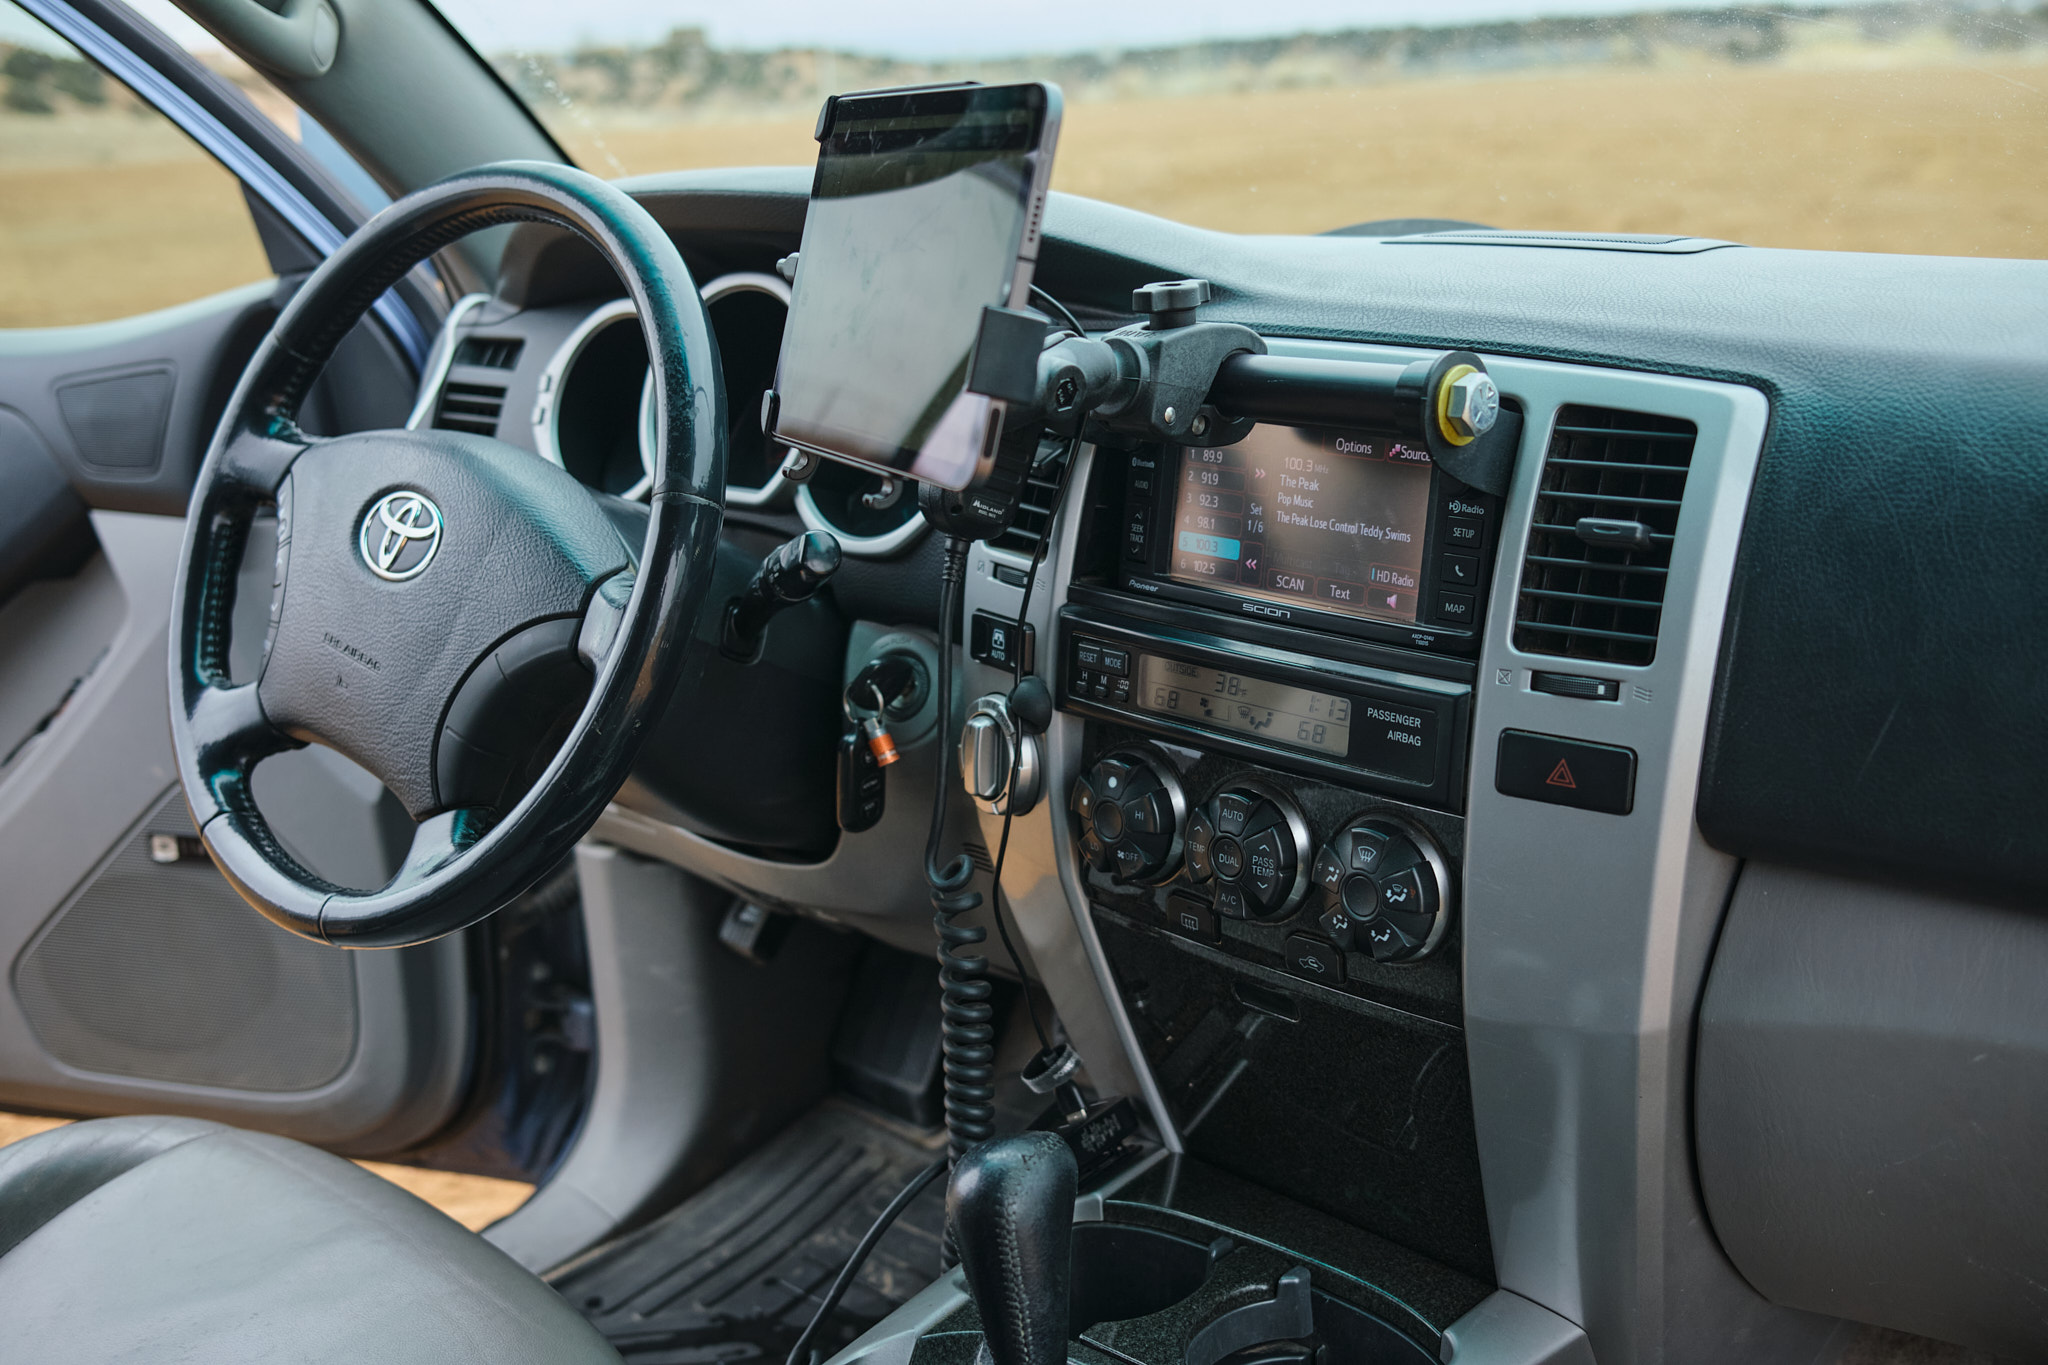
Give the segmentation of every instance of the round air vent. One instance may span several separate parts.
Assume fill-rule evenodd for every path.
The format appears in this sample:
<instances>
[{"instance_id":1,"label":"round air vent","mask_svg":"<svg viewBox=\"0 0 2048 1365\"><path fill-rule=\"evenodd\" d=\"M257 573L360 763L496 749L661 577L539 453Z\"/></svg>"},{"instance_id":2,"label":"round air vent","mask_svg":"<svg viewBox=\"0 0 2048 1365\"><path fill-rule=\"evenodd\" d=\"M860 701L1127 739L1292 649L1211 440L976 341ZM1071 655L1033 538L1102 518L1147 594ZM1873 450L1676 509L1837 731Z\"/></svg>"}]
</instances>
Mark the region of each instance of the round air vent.
<instances>
[{"instance_id":1,"label":"round air vent","mask_svg":"<svg viewBox=\"0 0 2048 1365\"><path fill-rule=\"evenodd\" d=\"M760 507L784 500L790 487L779 473L789 451L766 440L760 421L763 394L774 382L791 293L788 285L776 275L737 271L710 281L701 289L711 326L718 342L728 405L728 456L727 501L734 506Z\"/></svg>"},{"instance_id":2,"label":"round air vent","mask_svg":"<svg viewBox=\"0 0 2048 1365\"><path fill-rule=\"evenodd\" d=\"M540 381L540 393L554 397L536 408L534 427L535 449L593 489L627 498L643 497L651 482L653 438L652 383L644 337L632 303L621 298L597 307L572 331L548 362Z\"/></svg>"},{"instance_id":3,"label":"round air vent","mask_svg":"<svg viewBox=\"0 0 2048 1365\"><path fill-rule=\"evenodd\" d=\"M591 487L624 497L643 497L650 483L655 436L652 385L644 341L632 303L621 298L595 308L561 344L543 372L539 391L554 398L539 405L534 426L535 449ZM748 507L772 506L789 495L780 471L788 450L770 445L760 429L761 394L773 383L791 292L778 276L755 272L734 272L708 282L701 291L718 345L728 405L728 503Z\"/></svg>"},{"instance_id":4,"label":"round air vent","mask_svg":"<svg viewBox=\"0 0 2048 1365\"><path fill-rule=\"evenodd\" d=\"M876 558L894 555L917 540L928 527L917 507L916 484L910 479L876 474L828 459L808 482L800 485L796 500L798 513L807 529L828 531L839 539L843 552L857 556Z\"/></svg>"}]
</instances>

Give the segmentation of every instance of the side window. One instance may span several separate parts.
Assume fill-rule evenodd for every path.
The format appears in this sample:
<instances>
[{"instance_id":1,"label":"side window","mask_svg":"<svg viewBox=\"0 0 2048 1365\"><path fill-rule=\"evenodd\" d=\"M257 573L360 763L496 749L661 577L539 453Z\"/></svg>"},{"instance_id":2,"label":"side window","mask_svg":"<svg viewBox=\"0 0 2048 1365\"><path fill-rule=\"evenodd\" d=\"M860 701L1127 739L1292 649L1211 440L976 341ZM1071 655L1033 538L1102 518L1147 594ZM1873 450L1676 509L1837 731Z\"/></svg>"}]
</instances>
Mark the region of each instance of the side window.
<instances>
[{"instance_id":1,"label":"side window","mask_svg":"<svg viewBox=\"0 0 2048 1365\"><path fill-rule=\"evenodd\" d=\"M0 0L0 328L40 327L103 321L173 305L270 277L272 273L237 179L166 118L9 0Z\"/></svg>"}]
</instances>

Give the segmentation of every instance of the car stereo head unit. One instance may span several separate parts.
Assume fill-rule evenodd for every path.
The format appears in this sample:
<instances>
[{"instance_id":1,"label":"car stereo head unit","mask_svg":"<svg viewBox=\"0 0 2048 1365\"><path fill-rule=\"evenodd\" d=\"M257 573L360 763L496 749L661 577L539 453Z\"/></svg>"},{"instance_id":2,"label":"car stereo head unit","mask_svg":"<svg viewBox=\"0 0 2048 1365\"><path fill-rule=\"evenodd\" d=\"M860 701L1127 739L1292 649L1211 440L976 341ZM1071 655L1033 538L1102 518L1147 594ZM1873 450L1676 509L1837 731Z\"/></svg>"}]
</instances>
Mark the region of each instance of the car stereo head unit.
<instances>
[{"instance_id":1,"label":"car stereo head unit","mask_svg":"<svg viewBox=\"0 0 2048 1365\"><path fill-rule=\"evenodd\" d=\"M1231 446L1146 448L1131 453L1126 476L1121 587L1298 626L1455 653L1474 650L1498 519L1498 498L1467 488L1438 469L1422 446L1378 433L1263 423Z\"/></svg>"}]
</instances>

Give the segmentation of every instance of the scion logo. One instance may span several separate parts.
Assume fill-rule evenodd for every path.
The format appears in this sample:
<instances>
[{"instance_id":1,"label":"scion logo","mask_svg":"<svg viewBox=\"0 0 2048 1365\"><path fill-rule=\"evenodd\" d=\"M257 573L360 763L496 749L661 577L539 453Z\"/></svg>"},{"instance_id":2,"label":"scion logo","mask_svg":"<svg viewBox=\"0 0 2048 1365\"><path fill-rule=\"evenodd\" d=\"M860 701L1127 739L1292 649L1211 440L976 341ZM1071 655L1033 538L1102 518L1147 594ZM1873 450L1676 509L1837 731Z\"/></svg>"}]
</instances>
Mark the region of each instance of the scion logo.
<instances>
[{"instance_id":1,"label":"scion logo","mask_svg":"<svg viewBox=\"0 0 2048 1365\"><path fill-rule=\"evenodd\" d=\"M397 490L376 501L365 515L359 534L359 549L366 566L380 578L394 582L407 581L421 573L433 559L441 541L443 526L441 510L423 495L407 490Z\"/></svg>"}]
</instances>

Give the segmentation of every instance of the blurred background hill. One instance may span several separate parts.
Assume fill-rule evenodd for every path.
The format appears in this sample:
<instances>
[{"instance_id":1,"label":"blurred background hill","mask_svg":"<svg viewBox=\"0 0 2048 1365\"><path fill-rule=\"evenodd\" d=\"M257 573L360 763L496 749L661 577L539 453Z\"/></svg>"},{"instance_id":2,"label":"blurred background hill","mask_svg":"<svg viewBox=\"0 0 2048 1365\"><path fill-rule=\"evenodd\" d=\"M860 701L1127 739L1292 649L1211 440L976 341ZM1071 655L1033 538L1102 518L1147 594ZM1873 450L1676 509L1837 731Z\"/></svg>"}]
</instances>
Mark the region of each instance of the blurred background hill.
<instances>
[{"instance_id":1,"label":"blurred background hill","mask_svg":"<svg viewBox=\"0 0 2048 1365\"><path fill-rule=\"evenodd\" d=\"M642 43L569 43L548 51L493 46L498 0L442 0L576 161L606 177L710 166L813 163L817 105L830 92L958 78L1056 80L1068 99L1054 186L1226 232L1313 233L1374 220L1435 217L1511 228L1691 234L1777 247L2037 257L2048 252L2048 4L1910 2L1694 9L1429 26L1410 24L1111 49L1053 43L1054 52L1001 59L914 59L829 45L721 46L694 26ZM20 24L0 27L0 326L101 319L180 301L267 274L237 187L211 159L60 42L9 41ZM257 74L193 30L195 55L237 84L292 137L320 133Z\"/></svg>"}]
</instances>

